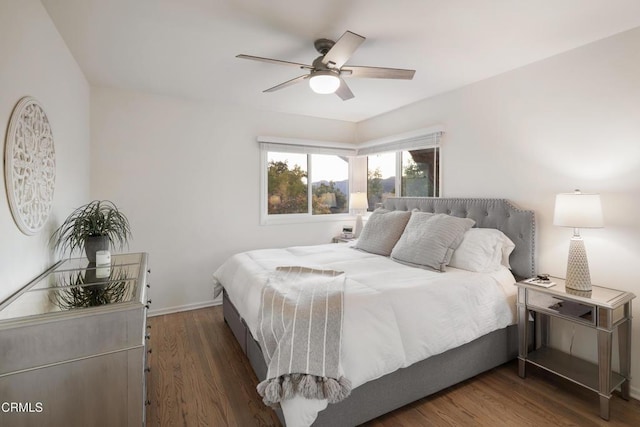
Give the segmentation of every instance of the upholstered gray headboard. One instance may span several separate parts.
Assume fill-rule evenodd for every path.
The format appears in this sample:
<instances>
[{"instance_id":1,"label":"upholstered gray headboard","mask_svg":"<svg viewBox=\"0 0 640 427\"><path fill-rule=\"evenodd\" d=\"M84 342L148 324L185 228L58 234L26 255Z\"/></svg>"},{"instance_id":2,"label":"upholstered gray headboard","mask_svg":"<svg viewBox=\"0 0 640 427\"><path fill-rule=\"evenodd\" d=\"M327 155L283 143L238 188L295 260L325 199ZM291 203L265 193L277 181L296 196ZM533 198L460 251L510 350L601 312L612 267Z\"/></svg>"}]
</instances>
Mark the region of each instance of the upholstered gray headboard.
<instances>
[{"instance_id":1,"label":"upholstered gray headboard","mask_svg":"<svg viewBox=\"0 0 640 427\"><path fill-rule=\"evenodd\" d=\"M444 198L430 198L405 197L401 198L388 198L384 203L385 209L410 211L416 209L426 212L447 214L459 217L467 217L476 221L475 227L486 228L495 228L501 231L513 241L516 246L510 257L510 264L514 275L518 278L530 277L536 273L535 258L535 219L533 211L520 209L504 199Z\"/></svg>"}]
</instances>

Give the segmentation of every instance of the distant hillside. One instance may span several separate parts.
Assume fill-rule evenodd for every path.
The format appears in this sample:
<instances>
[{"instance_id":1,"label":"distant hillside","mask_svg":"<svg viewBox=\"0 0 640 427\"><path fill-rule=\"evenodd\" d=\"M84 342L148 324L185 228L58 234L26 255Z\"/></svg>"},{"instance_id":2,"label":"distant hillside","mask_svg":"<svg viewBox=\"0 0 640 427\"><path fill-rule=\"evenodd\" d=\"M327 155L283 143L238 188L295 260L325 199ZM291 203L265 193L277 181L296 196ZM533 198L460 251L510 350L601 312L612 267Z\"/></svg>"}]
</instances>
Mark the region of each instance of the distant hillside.
<instances>
[{"instance_id":1,"label":"distant hillside","mask_svg":"<svg viewBox=\"0 0 640 427\"><path fill-rule=\"evenodd\" d=\"M348 184L348 180L344 180L342 181L338 181L334 182L334 186L344 194L346 195L349 193ZM322 184L329 185L330 183L331 182L324 180L320 180L322 181L313 182L312 185L314 188L319 186Z\"/></svg>"},{"instance_id":2,"label":"distant hillside","mask_svg":"<svg viewBox=\"0 0 640 427\"><path fill-rule=\"evenodd\" d=\"M383 193L391 193L395 191L395 177L389 177L382 180ZM339 189L342 193L347 194L349 193L348 180L344 180L342 181L338 181L334 182L335 188ZM321 180L322 181L313 182L311 186L316 187L322 184L329 185L329 181Z\"/></svg>"},{"instance_id":3,"label":"distant hillside","mask_svg":"<svg viewBox=\"0 0 640 427\"><path fill-rule=\"evenodd\" d=\"M383 192L384 193L388 193L395 192L395 177L390 177L382 180Z\"/></svg>"}]
</instances>

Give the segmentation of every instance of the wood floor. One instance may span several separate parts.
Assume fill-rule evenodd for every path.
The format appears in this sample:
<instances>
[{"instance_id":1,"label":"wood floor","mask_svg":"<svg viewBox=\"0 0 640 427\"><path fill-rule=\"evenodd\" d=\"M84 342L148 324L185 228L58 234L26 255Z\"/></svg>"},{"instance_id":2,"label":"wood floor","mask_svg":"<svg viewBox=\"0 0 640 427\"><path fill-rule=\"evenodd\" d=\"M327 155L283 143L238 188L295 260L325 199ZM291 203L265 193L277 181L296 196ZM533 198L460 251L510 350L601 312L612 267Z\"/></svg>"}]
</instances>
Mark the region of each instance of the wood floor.
<instances>
[{"instance_id":1,"label":"wood floor","mask_svg":"<svg viewBox=\"0 0 640 427\"><path fill-rule=\"evenodd\" d=\"M279 421L273 412L263 404L255 389L258 380L223 319L221 306L208 308L150 318L152 352L150 356L149 398L151 403L147 410L147 426L280 426ZM598 399L596 394L539 370L530 369L525 380L518 378L516 362L512 362L366 423L368 427L440 426L640 426L640 402L633 400L628 402L615 395L611 402L611 420L607 422L599 418Z\"/></svg>"}]
</instances>

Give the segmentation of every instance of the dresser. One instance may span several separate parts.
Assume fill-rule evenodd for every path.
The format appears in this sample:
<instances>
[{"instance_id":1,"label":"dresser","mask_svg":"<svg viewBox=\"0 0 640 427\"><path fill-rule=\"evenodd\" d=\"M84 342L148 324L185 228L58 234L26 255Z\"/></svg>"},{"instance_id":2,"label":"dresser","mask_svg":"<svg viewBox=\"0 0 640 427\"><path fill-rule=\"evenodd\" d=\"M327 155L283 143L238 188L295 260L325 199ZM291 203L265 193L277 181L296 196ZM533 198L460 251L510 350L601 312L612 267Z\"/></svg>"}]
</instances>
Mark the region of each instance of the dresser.
<instances>
[{"instance_id":1,"label":"dresser","mask_svg":"<svg viewBox=\"0 0 640 427\"><path fill-rule=\"evenodd\" d=\"M148 296L149 285L148 255L144 253L112 255L110 266L96 266L85 258L71 258L58 262L0 305L0 425L22 426L56 425L65 426L140 426L145 424L146 386L148 343L147 311L151 302Z\"/></svg>"}]
</instances>

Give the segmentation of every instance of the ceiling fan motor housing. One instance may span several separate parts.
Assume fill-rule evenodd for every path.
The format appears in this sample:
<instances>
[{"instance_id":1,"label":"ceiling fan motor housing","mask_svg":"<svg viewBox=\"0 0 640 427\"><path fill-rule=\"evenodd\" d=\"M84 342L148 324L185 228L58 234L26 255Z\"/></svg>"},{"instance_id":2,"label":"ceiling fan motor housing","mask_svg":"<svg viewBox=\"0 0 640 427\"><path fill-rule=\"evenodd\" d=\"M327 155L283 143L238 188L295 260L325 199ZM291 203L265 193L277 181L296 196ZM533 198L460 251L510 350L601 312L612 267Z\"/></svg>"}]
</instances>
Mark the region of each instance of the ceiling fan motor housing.
<instances>
[{"instance_id":1,"label":"ceiling fan motor housing","mask_svg":"<svg viewBox=\"0 0 640 427\"><path fill-rule=\"evenodd\" d=\"M335 42L331 40L324 38L320 38L322 39L317 39L314 43L315 48L320 54L324 56L335 44Z\"/></svg>"},{"instance_id":2,"label":"ceiling fan motor housing","mask_svg":"<svg viewBox=\"0 0 640 427\"><path fill-rule=\"evenodd\" d=\"M331 68L328 64L324 64L323 62L324 56L319 56L313 61L312 65L313 71L317 71L334 70L338 71L337 69Z\"/></svg>"}]
</instances>

